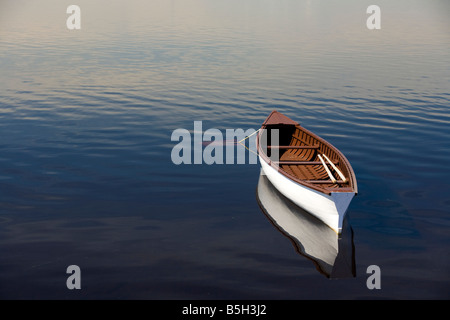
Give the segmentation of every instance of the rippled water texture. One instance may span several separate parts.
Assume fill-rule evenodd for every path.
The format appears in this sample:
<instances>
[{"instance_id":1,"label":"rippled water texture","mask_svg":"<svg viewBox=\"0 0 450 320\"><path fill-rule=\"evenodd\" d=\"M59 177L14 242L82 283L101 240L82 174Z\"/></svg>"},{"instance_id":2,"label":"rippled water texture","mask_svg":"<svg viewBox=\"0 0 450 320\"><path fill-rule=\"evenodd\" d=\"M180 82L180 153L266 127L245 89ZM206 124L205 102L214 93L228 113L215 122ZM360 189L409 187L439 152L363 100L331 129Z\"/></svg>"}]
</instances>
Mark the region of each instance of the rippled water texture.
<instances>
[{"instance_id":1,"label":"rippled water texture","mask_svg":"<svg viewBox=\"0 0 450 320\"><path fill-rule=\"evenodd\" d=\"M450 217L449 183L450 133L450 39L447 1L376 1L381 9L381 30L367 30L367 3L359 1L197 1L74 1L81 7L81 30L66 29L66 4L60 1L3 1L0 6L0 299L106 298L117 299L422 299L448 299L450 280L449 237ZM312 261L299 253L303 248L292 244L260 209L256 195L260 164L220 165L173 165L171 133L179 127L194 132L194 121L202 121L203 129L257 129L273 109L279 110L335 145L347 156L357 176L359 193L348 210L348 221L353 231L356 277L334 280L324 277ZM81 290L66 289L66 267L74 264L82 268ZM369 265L381 267L381 290L369 290L366 285Z\"/></svg>"}]
</instances>

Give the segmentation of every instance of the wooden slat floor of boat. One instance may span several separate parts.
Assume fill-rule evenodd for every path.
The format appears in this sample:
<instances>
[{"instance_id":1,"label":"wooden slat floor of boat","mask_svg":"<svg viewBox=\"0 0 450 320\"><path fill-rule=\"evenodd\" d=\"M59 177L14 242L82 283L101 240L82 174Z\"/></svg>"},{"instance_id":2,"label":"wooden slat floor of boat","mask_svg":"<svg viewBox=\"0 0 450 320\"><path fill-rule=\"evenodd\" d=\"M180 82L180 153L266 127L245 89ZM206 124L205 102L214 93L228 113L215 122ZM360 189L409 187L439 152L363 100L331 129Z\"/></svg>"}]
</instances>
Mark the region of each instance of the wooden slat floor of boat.
<instances>
[{"instance_id":1,"label":"wooden slat floor of boat","mask_svg":"<svg viewBox=\"0 0 450 320\"><path fill-rule=\"evenodd\" d=\"M292 160L297 161L309 161L313 159L316 155L316 149L287 149L282 155L280 158L281 161L288 161Z\"/></svg>"},{"instance_id":2,"label":"wooden slat floor of boat","mask_svg":"<svg viewBox=\"0 0 450 320\"><path fill-rule=\"evenodd\" d=\"M321 145L319 141L305 132L298 129L294 134L288 146L280 146L268 147L273 150L279 148L281 157L278 161L273 161L279 165L281 169L290 175L300 180L311 183L326 189L339 189L339 191L345 191L348 187L348 181L337 180L335 184L332 182L322 163L319 159L317 155L323 153L328 154L334 164L339 168L340 159L335 159L328 153L330 149ZM340 178L332 167L326 164L336 179Z\"/></svg>"},{"instance_id":3,"label":"wooden slat floor of boat","mask_svg":"<svg viewBox=\"0 0 450 320\"><path fill-rule=\"evenodd\" d=\"M325 188L334 188L332 189L338 188L345 183L341 180L338 180L337 183L334 183L330 180L328 175L322 164L318 165L310 165L306 166L302 165L281 165L282 170L291 175L299 179L310 183L317 184Z\"/></svg>"},{"instance_id":4,"label":"wooden slat floor of boat","mask_svg":"<svg viewBox=\"0 0 450 320\"><path fill-rule=\"evenodd\" d=\"M325 178L327 178L327 174L321 174L321 171L319 166L312 166L290 165L282 165L282 169L284 170L295 177L301 180L321 180Z\"/></svg>"},{"instance_id":5,"label":"wooden slat floor of boat","mask_svg":"<svg viewBox=\"0 0 450 320\"><path fill-rule=\"evenodd\" d=\"M309 136L304 139L302 139L294 134L291 141L289 145L290 148L286 148L286 150L281 157L280 160L290 160L307 161L311 161L315 157L320 146L316 140L312 140Z\"/></svg>"}]
</instances>

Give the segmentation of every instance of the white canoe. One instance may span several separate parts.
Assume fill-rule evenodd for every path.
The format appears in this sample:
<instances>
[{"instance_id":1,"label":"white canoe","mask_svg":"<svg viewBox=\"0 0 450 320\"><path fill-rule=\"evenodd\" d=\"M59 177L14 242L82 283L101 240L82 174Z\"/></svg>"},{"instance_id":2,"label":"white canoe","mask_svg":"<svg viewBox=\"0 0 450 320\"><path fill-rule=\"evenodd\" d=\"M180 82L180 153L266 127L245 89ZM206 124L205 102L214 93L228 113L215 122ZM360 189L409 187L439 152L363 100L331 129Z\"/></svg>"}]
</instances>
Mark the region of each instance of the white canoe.
<instances>
[{"instance_id":1,"label":"white canoe","mask_svg":"<svg viewBox=\"0 0 450 320\"><path fill-rule=\"evenodd\" d=\"M347 220L344 223L342 233L338 235L324 223L296 205L275 189L266 176L261 172L257 188L257 198L259 206L272 224L285 236L290 240L298 253L312 261L319 272L329 278L347 278L356 276L355 257L355 251L353 241L353 231Z\"/></svg>"},{"instance_id":2,"label":"white canoe","mask_svg":"<svg viewBox=\"0 0 450 320\"><path fill-rule=\"evenodd\" d=\"M260 129L257 140L259 159L263 170L269 180L280 193L305 210L319 218L337 233L341 233L345 214L353 198L357 193L357 184L354 172L349 162L341 152L328 142L304 128L297 123L277 111L273 111L265 121Z\"/></svg>"}]
</instances>

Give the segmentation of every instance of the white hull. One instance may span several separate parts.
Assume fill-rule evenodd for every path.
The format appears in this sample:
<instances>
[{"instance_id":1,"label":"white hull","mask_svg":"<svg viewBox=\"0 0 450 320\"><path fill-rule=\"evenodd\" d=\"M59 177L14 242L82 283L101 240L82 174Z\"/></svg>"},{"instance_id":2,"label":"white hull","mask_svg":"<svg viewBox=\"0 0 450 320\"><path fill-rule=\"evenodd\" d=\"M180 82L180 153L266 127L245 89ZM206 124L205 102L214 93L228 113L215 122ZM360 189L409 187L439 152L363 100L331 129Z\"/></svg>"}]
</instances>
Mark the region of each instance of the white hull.
<instances>
[{"instance_id":1,"label":"white hull","mask_svg":"<svg viewBox=\"0 0 450 320\"><path fill-rule=\"evenodd\" d=\"M267 163L259 156L260 163L265 174L269 180L275 187L278 191L297 205L315 216L321 220L337 233L340 234L342 230L343 221L348 207L355 194L354 192L333 192L329 195L309 188L289 179Z\"/></svg>"}]
</instances>

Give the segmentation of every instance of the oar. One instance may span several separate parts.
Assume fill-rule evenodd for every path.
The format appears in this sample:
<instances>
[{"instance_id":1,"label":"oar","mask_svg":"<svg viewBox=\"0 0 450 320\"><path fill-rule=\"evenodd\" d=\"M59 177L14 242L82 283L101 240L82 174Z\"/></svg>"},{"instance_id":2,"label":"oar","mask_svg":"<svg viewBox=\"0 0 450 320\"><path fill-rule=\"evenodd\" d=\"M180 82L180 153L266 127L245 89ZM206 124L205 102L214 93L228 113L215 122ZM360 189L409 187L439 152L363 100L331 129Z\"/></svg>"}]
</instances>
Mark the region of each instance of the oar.
<instances>
[{"instance_id":1,"label":"oar","mask_svg":"<svg viewBox=\"0 0 450 320\"><path fill-rule=\"evenodd\" d=\"M331 173L327 166L322 157L318 154L318 156L324 167L328 175L333 183L336 183L336 180Z\"/></svg>"},{"instance_id":2,"label":"oar","mask_svg":"<svg viewBox=\"0 0 450 320\"><path fill-rule=\"evenodd\" d=\"M328 161L335 171L336 171L343 181L345 183L347 180L340 170L336 167L330 159L324 154L323 155L327 161Z\"/></svg>"}]
</instances>

